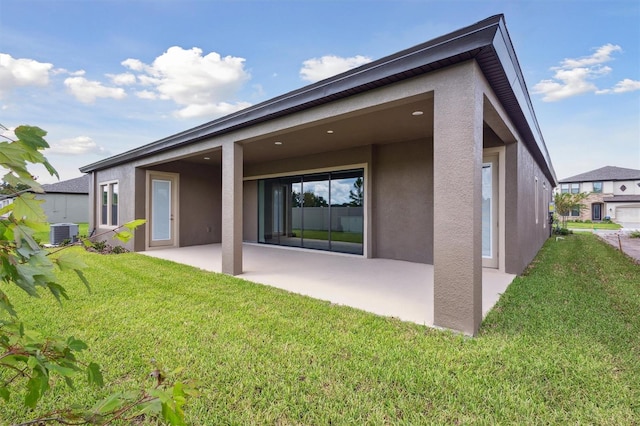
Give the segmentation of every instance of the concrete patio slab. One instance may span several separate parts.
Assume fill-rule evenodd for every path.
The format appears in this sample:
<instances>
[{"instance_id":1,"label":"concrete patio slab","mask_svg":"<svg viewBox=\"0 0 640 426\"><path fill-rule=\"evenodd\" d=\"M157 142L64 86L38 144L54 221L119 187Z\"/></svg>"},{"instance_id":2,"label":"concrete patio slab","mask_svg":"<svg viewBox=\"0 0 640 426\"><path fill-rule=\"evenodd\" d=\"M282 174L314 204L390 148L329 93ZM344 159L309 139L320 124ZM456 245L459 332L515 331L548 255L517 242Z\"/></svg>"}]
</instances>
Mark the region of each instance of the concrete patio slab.
<instances>
[{"instance_id":1,"label":"concrete patio slab","mask_svg":"<svg viewBox=\"0 0 640 426\"><path fill-rule=\"evenodd\" d=\"M369 312L433 327L433 265L383 259L367 259L360 256L244 243L243 248L243 259L244 271L239 278L342 305L349 306ZM142 254L193 266L207 271L221 272L221 244L205 245L147 251ZM516 276L491 269L483 269L483 317L492 308Z\"/></svg>"}]
</instances>

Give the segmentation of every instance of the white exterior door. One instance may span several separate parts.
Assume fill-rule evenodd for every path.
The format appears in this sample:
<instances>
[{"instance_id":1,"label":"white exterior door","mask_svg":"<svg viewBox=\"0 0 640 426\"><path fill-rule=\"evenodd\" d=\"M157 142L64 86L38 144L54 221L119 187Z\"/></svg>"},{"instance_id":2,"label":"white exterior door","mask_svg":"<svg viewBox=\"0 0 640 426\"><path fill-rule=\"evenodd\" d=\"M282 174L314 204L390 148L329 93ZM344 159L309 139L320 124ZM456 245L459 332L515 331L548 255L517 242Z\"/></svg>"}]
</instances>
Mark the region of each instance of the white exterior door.
<instances>
[{"instance_id":1,"label":"white exterior door","mask_svg":"<svg viewBox=\"0 0 640 426\"><path fill-rule=\"evenodd\" d=\"M177 188L178 176L174 174L152 172L148 174L147 184L148 188L148 196L147 215L149 222L148 247L167 247L176 246L177 240Z\"/></svg>"},{"instance_id":2,"label":"white exterior door","mask_svg":"<svg viewBox=\"0 0 640 426\"><path fill-rule=\"evenodd\" d=\"M482 174L482 263L483 267L494 268L498 268L498 219L499 215L498 206L498 155L486 155L483 157Z\"/></svg>"}]
</instances>

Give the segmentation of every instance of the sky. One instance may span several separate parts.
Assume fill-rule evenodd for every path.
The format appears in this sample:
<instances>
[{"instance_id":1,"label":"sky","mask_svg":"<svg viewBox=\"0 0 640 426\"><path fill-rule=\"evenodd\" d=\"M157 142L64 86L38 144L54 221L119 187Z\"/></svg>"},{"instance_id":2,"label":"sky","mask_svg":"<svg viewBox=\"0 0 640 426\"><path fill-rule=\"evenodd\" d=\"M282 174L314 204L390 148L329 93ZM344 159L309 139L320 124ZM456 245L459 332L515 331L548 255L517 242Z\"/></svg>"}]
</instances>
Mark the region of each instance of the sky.
<instances>
[{"instance_id":1,"label":"sky","mask_svg":"<svg viewBox=\"0 0 640 426\"><path fill-rule=\"evenodd\" d=\"M536 0L486 1L482 0L386 1L365 0L227 1L182 0L0 0L0 123L10 129L25 123L45 129L50 148L44 152L63 180L81 176L78 168L182 131L426 41L502 12L558 179L562 179L607 165L640 169L640 2L636 0ZM56 182L42 168L31 170L41 183Z\"/></svg>"}]
</instances>

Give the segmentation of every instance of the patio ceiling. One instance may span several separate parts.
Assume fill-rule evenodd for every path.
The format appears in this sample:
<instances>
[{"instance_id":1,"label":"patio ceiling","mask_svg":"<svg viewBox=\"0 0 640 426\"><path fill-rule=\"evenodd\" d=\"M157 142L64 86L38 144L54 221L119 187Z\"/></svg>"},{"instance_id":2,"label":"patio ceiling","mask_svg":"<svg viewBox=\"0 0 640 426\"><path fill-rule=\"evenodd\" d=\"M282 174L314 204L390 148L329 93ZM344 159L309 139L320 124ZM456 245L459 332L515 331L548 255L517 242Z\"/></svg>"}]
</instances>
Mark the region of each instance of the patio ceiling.
<instances>
[{"instance_id":1,"label":"patio ceiling","mask_svg":"<svg viewBox=\"0 0 640 426\"><path fill-rule=\"evenodd\" d=\"M430 94L421 98L403 102L383 105L320 121L307 125L291 128L243 141L245 164L252 164L346 149L374 144L383 144L429 138L433 137L433 99ZM202 152L183 159L183 161L196 163L221 164L220 148ZM412 115L419 110L422 115Z\"/></svg>"}]
</instances>

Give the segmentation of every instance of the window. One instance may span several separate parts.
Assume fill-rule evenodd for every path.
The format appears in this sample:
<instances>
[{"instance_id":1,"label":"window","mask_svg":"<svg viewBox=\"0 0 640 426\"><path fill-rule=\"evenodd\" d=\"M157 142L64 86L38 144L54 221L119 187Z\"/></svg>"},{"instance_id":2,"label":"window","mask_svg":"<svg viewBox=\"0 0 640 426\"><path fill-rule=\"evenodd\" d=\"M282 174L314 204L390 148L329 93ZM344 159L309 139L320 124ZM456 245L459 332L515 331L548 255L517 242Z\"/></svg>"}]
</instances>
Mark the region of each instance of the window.
<instances>
[{"instance_id":1,"label":"window","mask_svg":"<svg viewBox=\"0 0 640 426\"><path fill-rule=\"evenodd\" d=\"M364 222L364 206L365 186L363 169L356 169L280 177L258 181L258 242L262 243L356 254L363 254Z\"/></svg>"},{"instance_id":2,"label":"window","mask_svg":"<svg viewBox=\"0 0 640 426\"><path fill-rule=\"evenodd\" d=\"M566 184L561 184L561 193L569 193L569 184L568 184L564 183Z\"/></svg>"},{"instance_id":3,"label":"window","mask_svg":"<svg viewBox=\"0 0 640 426\"><path fill-rule=\"evenodd\" d=\"M580 208L573 208L570 213L570 216L574 216L576 217L580 216Z\"/></svg>"},{"instance_id":4,"label":"window","mask_svg":"<svg viewBox=\"0 0 640 426\"><path fill-rule=\"evenodd\" d=\"M603 182L593 182L593 192L596 193L602 193L603 186Z\"/></svg>"},{"instance_id":5,"label":"window","mask_svg":"<svg viewBox=\"0 0 640 426\"><path fill-rule=\"evenodd\" d=\"M534 176L535 186L535 223L538 224L539 220L538 218L539 214L539 197L538 178Z\"/></svg>"},{"instance_id":6,"label":"window","mask_svg":"<svg viewBox=\"0 0 640 426\"><path fill-rule=\"evenodd\" d=\"M546 182L543 182L543 210L545 207L545 202L548 202L548 196ZM546 213L543 213L543 218L542 222L543 224L543 228L546 228L546 225L547 221L545 217L544 219L544 214Z\"/></svg>"},{"instance_id":7,"label":"window","mask_svg":"<svg viewBox=\"0 0 640 426\"><path fill-rule=\"evenodd\" d=\"M580 191L580 184L578 183L572 183L571 186L571 193L574 194L578 194Z\"/></svg>"},{"instance_id":8,"label":"window","mask_svg":"<svg viewBox=\"0 0 640 426\"><path fill-rule=\"evenodd\" d=\"M100 185L101 199L100 220L100 224L104 226L118 226L118 182L111 182Z\"/></svg>"}]
</instances>

